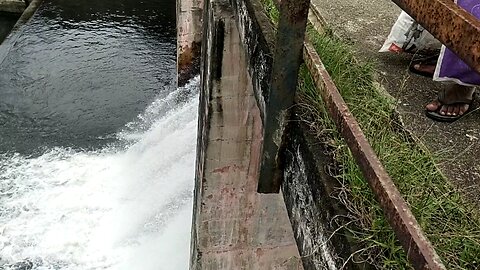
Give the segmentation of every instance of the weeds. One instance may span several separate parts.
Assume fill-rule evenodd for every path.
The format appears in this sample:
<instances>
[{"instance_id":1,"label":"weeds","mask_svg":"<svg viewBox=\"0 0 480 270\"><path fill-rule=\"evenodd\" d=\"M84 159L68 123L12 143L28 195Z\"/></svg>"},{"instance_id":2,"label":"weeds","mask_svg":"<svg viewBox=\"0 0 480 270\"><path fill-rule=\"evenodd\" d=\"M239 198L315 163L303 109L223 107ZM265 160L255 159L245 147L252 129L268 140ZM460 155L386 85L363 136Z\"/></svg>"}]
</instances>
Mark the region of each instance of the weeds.
<instances>
[{"instance_id":1,"label":"weeds","mask_svg":"<svg viewBox=\"0 0 480 270\"><path fill-rule=\"evenodd\" d=\"M349 46L344 42L330 33L320 34L309 26L307 35L321 57L324 64L349 107L387 171L410 206L418 222L446 265L448 269L480 269L480 219L473 205L468 204L438 170L436 166L436 158L406 132L401 127L395 119L395 101L380 92L373 79L374 70L370 64L358 63ZM352 215L351 222L345 227L349 233L349 237L362 246L357 255L371 265L379 269L411 269L404 252L387 222L366 181L362 175L345 142L326 113L322 100L307 69L302 66L298 89L301 105L310 110L309 125L316 131L319 140L329 144L335 161L335 177L343 187L332 194ZM267 14L275 22L278 18L278 13L273 0L262 0Z\"/></svg>"}]
</instances>

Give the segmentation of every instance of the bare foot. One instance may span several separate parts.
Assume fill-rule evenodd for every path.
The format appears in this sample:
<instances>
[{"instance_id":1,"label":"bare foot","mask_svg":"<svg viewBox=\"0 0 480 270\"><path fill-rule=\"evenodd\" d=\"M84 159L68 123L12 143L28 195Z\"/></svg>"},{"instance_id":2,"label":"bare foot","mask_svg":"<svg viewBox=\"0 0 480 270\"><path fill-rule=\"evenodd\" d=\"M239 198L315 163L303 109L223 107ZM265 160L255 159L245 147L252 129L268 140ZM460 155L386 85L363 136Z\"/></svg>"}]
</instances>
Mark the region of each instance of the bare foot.
<instances>
[{"instance_id":1,"label":"bare foot","mask_svg":"<svg viewBox=\"0 0 480 270\"><path fill-rule=\"evenodd\" d=\"M431 75L432 77L434 73L436 68L436 65L434 65L418 63L413 65L413 68L419 72L425 73Z\"/></svg>"},{"instance_id":2,"label":"bare foot","mask_svg":"<svg viewBox=\"0 0 480 270\"><path fill-rule=\"evenodd\" d=\"M409 70L413 73L424 76L429 77L433 77L438 59L438 55L434 55L421 59L412 60L412 61L409 67Z\"/></svg>"}]
</instances>

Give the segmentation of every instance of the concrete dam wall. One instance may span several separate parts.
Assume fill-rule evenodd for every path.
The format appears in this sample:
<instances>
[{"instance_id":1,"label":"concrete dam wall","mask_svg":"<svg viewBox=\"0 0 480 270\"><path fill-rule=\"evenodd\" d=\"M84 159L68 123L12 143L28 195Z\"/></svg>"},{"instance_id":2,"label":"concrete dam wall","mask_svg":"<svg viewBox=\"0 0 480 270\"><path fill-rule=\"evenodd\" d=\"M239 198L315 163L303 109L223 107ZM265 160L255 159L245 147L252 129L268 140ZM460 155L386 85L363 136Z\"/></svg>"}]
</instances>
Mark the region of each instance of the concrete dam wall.
<instances>
[{"instance_id":1,"label":"concrete dam wall","mask_svg":"<svg viewBox=\"0 0 480 270\"><path fill-rule=\"evenodd\" d=\"M200 71L200 55L202 36L202 21L204 0L177 0L177 34L178 38L177 45L177 60L178 80L179 86L183 85L196 74Z\"/></svg>"},{"instance_id":2,"label":"concrete dam wall","mask_svg":"<svg viewBox=\"0 0 480 270\"><path fill-rule=\"evenodd\" d=\"M333 232L341 229L330 220L342 210L337 208L328 195L334 184L325 172L328 160L305 126L295 120L297 111L291 111L293 119L286 130L286 138L281 155L283 179L282 190L279 194L259 194L257 190L264 138L265 111L270 89L272 63L271 54L275 31L256 1L242 1L206 0L203 12L200 65L201 69L201 82L194 207L191 247L190 269L341 269L346 259L351 252L347 239ZM187 34L179 30L179 48L188 43L182 39L197 36L193 33ZM178 20L180 29L200 29L181 26L192 22ZM187 59L182 54L180 49L178 59Z\"/></svg>"},{"instance_id":3,"label":"concrete dam wall","mask_svg":"<svg viewBox=\"0 0 480 270\"><path fill-rule=\"evenodd\" d=\"M285 207L280 194L265 195L256 193L262 136L262 123L247 68L245 54L241 45L238 31L231 8L221 2L212 4L207 15L204 51L202 78L199 137L195 199L195 211L192 244L192 269L301 269L301 263Z\"/></svg>"}]
</instances>

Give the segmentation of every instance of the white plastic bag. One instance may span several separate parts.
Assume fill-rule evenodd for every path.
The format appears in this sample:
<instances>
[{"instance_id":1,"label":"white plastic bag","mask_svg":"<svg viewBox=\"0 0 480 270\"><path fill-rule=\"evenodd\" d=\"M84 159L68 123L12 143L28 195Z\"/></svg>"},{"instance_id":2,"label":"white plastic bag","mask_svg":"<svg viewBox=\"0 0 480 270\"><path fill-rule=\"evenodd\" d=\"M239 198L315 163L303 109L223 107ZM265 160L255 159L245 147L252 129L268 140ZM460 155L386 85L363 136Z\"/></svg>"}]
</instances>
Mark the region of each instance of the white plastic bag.
<instances>
[{"instance_id":1,"label":"white plastic bag","mask_svg":"<svg viewBox=\"0 0 480 270\"><path fill-rule=\"evenodd\" d=\"M399 53L404 52L411 53L415 53L419 51L433 51L441 49L441 43L437 40L427 31L404 11L402 11L395 24L394 24L388 37L381 49L380 52L392 52Z\"/></svg>"}]
</instances>

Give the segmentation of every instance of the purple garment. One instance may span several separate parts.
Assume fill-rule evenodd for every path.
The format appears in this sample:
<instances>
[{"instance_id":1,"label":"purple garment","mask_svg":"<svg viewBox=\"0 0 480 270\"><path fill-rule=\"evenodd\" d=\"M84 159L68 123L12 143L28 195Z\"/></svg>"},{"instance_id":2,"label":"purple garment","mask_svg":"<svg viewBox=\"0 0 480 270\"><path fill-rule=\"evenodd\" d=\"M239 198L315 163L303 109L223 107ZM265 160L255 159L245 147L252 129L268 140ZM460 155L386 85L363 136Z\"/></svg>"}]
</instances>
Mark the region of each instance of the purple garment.
<instances>
[{"instance_id":1,"label":"purple garment","mask_svg":"<svg viewBox=\"0 0 480 270\"><path fill-rule=\"evenodd\" d=\"M447 48L446 48L443 55L440 56L440 61L438 69L436 79L443 80L452 80L458 83L466 85L480 85L480 75L465 63L453 52ZM457 4L464 9L476 17L480 19L480 0L458 0Z\"/></svg>"}]
</instances>

